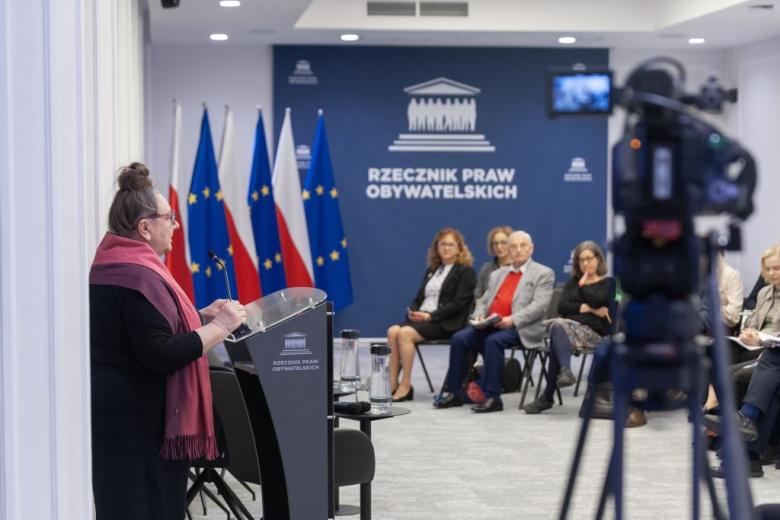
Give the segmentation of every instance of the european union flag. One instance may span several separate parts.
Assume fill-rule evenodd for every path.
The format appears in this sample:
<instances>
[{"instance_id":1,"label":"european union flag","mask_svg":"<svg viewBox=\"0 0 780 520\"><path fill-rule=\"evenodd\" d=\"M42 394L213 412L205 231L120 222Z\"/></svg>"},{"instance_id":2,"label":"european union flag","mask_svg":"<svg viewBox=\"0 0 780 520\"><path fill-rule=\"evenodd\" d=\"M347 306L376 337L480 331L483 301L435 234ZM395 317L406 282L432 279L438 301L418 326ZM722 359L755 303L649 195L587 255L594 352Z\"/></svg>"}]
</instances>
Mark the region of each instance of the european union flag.
<instances>
[{"instance_id":1,"label":"european union flag","mask_svg":"<svg viewBox=\"0 0 780 520\"><path fill-rule=\"evenodd\" d=\"M228 234L222 194L219 182L217 164L214 152L207 110L204 108L198 149L188 197L188 216L191 269L195 289L196 307L201 308L218 298L227 298L224 274L221 267L208 257L208 251L212 250L219 257L224 260L229 276L231 296L237 298L231 246Z\"/></svg>"},{"instance_id":2,"label":"european union flag","mask_svg":"<svg viewBox=\"0 0 780 520\"><path fill-rule=\"evenodd\" d=\"M267 295L286 287L286 282L277 225L276 210L273 194L270 165L268 154L263 122L262 112L259 112L255 135L255 142L247 201L249 206L254 239L262 294Z\"/></svg>"},{"instance_id":3,"label":"european union flag","mask_svg":"<svg viewBox=\"0 0 780 520\"><path fill-rule=\"evenodd\" d=\"M302 193L313 260L316 287L325 291L334 303L334 310L340 310L352 303L353 299L347 250L347 240L344 234L339 208L338 193L335 183L322 112L320 110L312 149L311 162Z\"/></svg>"}]
</instances>

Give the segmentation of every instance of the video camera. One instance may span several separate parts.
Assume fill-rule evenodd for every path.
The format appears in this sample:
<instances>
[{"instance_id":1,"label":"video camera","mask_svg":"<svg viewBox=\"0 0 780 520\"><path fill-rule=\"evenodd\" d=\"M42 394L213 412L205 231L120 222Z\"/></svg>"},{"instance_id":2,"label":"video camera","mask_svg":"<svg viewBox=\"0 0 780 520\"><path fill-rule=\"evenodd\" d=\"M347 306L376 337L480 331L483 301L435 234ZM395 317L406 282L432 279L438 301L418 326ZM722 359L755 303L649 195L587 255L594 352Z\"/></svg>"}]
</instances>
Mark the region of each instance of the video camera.
<instances>
[{"instance_id":1,"label":"video camera","mask_svg":"<svg viewBox=\"0 0 780 520\"><path fill-rule=\"evenodd\" d=\"M627 344L673 339L691 339L697 332L698 312L688 304L689 297L700 294L702 240L695 235L693 216L727 214L731 216L729 248L739 249L739 222L753 213L752 197L756 181L755 162L746 150L696 114L696 110L721 112L724 102L736 102L736 90L724 90L713 75L696 95L684 92L685 72L679 61L661 57L643 62L631 72L622 88L614 87L611 71L579 68L552 71L549 75L549 111L551 116L582 114L610 114L616 104L626 109L625 133L613 150L613 210L622 221L624 230L616 239L613 247L615 274L621 281L623 290L631 295L632 303L624 311Z\"/></svg>"}]
</instances>

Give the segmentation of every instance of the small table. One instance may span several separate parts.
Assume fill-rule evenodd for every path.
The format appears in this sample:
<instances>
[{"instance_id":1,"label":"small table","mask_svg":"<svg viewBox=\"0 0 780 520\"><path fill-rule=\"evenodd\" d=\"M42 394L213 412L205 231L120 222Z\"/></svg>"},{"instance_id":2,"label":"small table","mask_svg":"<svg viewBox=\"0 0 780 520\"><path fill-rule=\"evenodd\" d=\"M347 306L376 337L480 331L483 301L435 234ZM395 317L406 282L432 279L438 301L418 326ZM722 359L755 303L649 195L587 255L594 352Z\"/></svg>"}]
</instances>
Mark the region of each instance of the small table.
<instances>
[{"instance_id":1,"label":"small table","mask_svg":"<svg viewBox=\"0 0 780 520\"><path fill-rule=\"evenodd\" d=\"M379 420L386 419L411 413L411 410L403 407L393 406L390 413L382 415L374 415L369 413L353 414L335 412L337 418L356 420L360 422L360 430L371 439L372 422ZM371 514L371 482L360 484L360 515L361 520L370 520ZM339 505L336 501L336 515L339 516L356 514L354 506Z\"/></svg>"}]
</instances>

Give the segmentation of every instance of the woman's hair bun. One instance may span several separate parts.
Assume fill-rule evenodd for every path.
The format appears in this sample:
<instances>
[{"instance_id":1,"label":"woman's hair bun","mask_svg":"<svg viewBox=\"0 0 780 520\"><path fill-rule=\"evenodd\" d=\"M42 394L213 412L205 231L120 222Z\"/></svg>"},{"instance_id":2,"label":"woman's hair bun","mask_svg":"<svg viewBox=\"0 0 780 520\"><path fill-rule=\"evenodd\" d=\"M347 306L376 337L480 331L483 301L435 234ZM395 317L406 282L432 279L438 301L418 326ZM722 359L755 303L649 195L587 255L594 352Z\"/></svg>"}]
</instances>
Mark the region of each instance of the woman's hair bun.
<instances>
[{"instance_id":1,"label":"woman's hair bun","mask_svg":"<svg viewBox=\"0 0 780 520\"><path fill-rule=\"evenodd\" d=\"M129 165L121 169L118 179L119 189L128 191L143 190L152 187L153 185L148 168L143 164L138 162L134 162Z\"/></svg>"}]
</instances>

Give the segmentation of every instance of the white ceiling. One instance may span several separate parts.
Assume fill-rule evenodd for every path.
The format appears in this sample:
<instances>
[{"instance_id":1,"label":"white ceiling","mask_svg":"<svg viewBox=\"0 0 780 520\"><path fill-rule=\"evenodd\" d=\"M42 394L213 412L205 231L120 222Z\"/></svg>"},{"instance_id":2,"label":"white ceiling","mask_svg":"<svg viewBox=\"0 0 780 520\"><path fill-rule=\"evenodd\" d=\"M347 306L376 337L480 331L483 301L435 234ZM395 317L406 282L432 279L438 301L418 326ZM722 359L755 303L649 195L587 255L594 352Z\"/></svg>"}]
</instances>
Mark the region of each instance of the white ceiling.
<instances>
[{"instance_id":1,"label":"white ceiling","mask_svg":"<svg viewBox=\"0 0 780 520\"><path fill-rule=\"evenodd\" d=\"M714 48L735 47L780 35L780 0L469 0L469 17L430 17L366 16L366 0L243 0L239 8L221 8L217 0L181 0L179 8L163 9L159 0L148 0L151 42L155 44L265 45L270 44L317 44L356 45L340 42L339 35L347 31L361 34L359 45L524 46L558 46L557 38L563 34L576 36L578 40L574 46L631 49L657 49L690 48L688 37L704 37L707 43L696 48ZM209 42L208 35L215 32L228 33L228 42ZM760 9L755 6L774 4L774 9Z\"/></svg>"}]
</instances>

